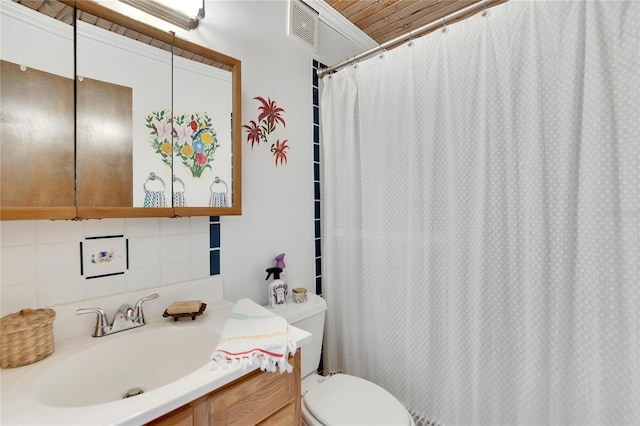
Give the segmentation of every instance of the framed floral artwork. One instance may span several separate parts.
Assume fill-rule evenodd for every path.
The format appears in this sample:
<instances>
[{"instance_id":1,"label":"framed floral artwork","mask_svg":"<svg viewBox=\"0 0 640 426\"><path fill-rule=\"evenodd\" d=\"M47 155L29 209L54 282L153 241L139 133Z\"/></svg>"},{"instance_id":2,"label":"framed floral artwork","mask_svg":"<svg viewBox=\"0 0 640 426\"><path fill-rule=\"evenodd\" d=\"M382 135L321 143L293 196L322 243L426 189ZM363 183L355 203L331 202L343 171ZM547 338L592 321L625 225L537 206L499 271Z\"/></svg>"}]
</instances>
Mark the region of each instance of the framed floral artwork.
<instances>
[{"instance_id":1,"label":"framed floral artwork","mask_svg":"<svg viewBox=\"0 0 640 426\"><path fill-rule=\"evenodd\" d=\"M123 235L115 235L111 236L89 237L80 243L81 263L81 273L86 279L90 279L123 274L128 267L128 239L125 239Z\"/></svg>"}]
</instances>

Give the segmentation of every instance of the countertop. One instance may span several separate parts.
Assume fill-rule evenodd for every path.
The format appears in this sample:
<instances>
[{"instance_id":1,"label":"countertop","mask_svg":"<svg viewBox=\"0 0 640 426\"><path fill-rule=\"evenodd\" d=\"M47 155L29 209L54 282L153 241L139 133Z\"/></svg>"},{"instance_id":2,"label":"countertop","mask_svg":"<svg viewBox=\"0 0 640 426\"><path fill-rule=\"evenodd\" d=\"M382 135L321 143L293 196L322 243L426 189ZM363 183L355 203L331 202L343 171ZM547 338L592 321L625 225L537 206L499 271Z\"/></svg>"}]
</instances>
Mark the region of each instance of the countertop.
<instances>
[{"instance_id":1,"label":"countertop","mask_svg":"<svg viewBox=\"0 0 640 426\"><path fill-rule=\"evenodd\" d=\"M44 404L35 395L43 390L34 389L39 375L68 355L70 351L75 351L93 344L99 339L109 339L112 335L94 339L89 336L58 343L54 354L39 362L23 367L1 370L0 375L2 390L0 402L2 425L94 425L103 424L126 425L141 424L148 422L243 376L257 368L244 369L237 365L224 368L214 368L212 360L204 360L202 367L185 376L165 385L131 398L93 405L76 407L56 407ZM140 328L116 334L135 333L144 333L145 330L164 327L206 327L211 330L213 336L218 335L234 304L223 299L209 305L204 314L195 321L179 321L174 324L168 319L157 319ZM313 340L311 334L290 325L290 336L298 348ZM215 349L215 340L212 336L211 352ZM91 375L92 371L86 371L86 375ZM56 392L54 388L47 392Z\"/></svg>"}]
</instances>

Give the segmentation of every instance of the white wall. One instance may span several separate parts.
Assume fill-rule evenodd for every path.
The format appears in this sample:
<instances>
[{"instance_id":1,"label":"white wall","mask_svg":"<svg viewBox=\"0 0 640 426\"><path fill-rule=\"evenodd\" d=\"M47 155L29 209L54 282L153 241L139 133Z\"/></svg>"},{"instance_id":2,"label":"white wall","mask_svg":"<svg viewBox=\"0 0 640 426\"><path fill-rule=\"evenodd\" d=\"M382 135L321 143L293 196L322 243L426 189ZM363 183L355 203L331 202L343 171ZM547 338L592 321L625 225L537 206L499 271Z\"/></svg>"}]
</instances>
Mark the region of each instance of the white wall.
<instances>
[{"instance_id":1,"label":"white wall","mask_svg":"<svg viewBox=\"0 0 640 426\"><path fill-rule=\"evenodd\" d=\"M321 22L319 32L319 52L315 54L287 35L288 1L207 1L207 16L196 30L189 32L177 30L178 35L240 59L242 63L242 80L243 124L258 117L256 96L270 97L285 109L286 128L278 130L278 136L289 140L288 164L276 168L268 146L262 144L251 150L243 133L243 216L221 218L221 273L224 278L224 295L231 300L247 297L266 304L265 268L273 266L273 256L285 251L290 284L314 290L313 180L312 121L312 60L316 59L328 65L338 62L363 50ZM0 221L0 266L1 316L25 307L44 307L121 293L124 302L128 300L125 293L208 276L209 217L174 219L139 219L72 221ZM86 236L123 233L130 241L130 269L125 275L102 279L86 280L79 275L79 242Z\"/></svg>"},{"instance_id":2,"label":"white wall","mask_svg":"<svg viewBox=\"0 0 640 426\"><path fill-rule=\"evenodd\" d=\"M243 69L243 124L256 119L258 103L252 98L256 96L270 97L285 109L286 130L278 130L289 142L288 164L276 168L268 146L259 145L253 149L243 141L243 215L239 217L225 217L221 219L222 235L221 267L225 282L225 297L232 300L245 296L266 303L265 268L273 266L273 257L284 251L290 288L303 287L315 292L313 184L312 81L312 62L314 58L328 65L334 64L361 51L325 25L320 26L318 55L287 35L288 1L263 1L229 2L208 2L207 14L214 17L202 24L202 35L209 40L213 48L241 59ZM239 21L243 28L236 28Z\"/></svg>"}]
</instances>

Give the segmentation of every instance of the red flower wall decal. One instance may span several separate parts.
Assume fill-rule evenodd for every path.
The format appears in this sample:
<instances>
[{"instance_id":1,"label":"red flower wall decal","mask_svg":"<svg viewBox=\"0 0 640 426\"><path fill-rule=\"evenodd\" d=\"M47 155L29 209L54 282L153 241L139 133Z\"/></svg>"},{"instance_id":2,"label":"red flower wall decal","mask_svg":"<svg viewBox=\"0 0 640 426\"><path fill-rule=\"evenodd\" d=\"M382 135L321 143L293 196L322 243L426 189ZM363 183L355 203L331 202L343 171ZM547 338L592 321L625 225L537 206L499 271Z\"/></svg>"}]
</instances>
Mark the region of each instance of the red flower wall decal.
<instances>
[{"instance_id":1,"label":"red flower wall decal","mask_svg":"<svg viewBox=\"0 0 640 426\"><path fill-rule=\"evenodd\" d=\"M257 97L253 98L261 102L263 104L259 107L260 113L258 121L262 122L262 120L266 119L268 126L268 133L275 129L276 123L281 123L285 127L285 123L283 118L281 117L280 113L285 111L283 108L277 107L276 103L269 98L267 102L261 97Z\"/></svg>"},{"instance_id":2,"label":"red flower wall decal","mask_svg":"<svg viewBox=\"0 0 640 426\"><path fill-rule=\"evenodd\" d=\"M247 142L251 142L251 147L253 150L254 144L258 144L263 137L262 129L258 125L255 121L251 120L249 125L243 125L242 127L246 129L248 134L247 135ZM265 141L266 143L266 136Z\"/></svg>"},{"instance_id":3,"label":"red flower wall decal","mask_svg":"<svg viewBox=\"0 0 640 426\"><path fill-rule=\"evenodd\" d=\"M275 159L276 168L278 165L278 161L280 164L287 162L286 151L289 147L287 145L288 140L283 140L281 144L279 138L273 146L272 144L271 151Z\"/></svg>"},{"instance_id":4,"label":"red flower wall decal","mask_svg":"<svg viewBox=\"0 0 640 426\"><path fill-rule=\"evenodd\" d=\"M262 104L258 107L259 113L257 121L250 120L249 124L246 124L241 127L247 132L247 143L251 143L251 149L255 146L259 146L260 142L268 143L268 136L277 129L278 125L282 125L282 127L286 127L285 121L282 115L286 110L278 106L276 102L268 97L266 100L261 96L253 98ZM289 148L287 145L288 140L283 140L281 143L279 138L276 142L271 144L271 151L275 160L276 167L287 163L287 151Z\"/></svg>"}]
</instances>

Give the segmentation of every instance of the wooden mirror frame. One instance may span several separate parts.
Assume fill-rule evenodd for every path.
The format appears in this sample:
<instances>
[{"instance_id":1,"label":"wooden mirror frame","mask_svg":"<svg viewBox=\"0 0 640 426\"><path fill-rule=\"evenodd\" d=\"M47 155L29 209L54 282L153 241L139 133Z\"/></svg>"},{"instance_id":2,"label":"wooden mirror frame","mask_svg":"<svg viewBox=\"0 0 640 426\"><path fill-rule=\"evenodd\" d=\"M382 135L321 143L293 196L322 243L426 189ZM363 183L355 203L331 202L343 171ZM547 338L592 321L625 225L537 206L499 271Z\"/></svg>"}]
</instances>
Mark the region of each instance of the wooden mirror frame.
<instances>
[{"instance_id":1,"label":"wooden mirror frame","mask_svg":"<svg viewBox=\"0 0 640 426\"><path fill-rule=\"evenodd\" d=\"M206 216L241 215L242 210L241 99L241 61L208 48L180 38L173 33L164 31L126 16L90 0L57 0L76 9L74 14L80 11L96 17L96 21L105 20L151 39L173 46L173 51L185 51L203 59L202 62L230 71L232 75L232 163L232 181L230 191L232 195L232 207L177 207L157 208L131 207L85 207L81 206L69 207L8 207L0 206L0 220L67 219L115 218L159 217Z\"/></svg>"}]
</instances>

